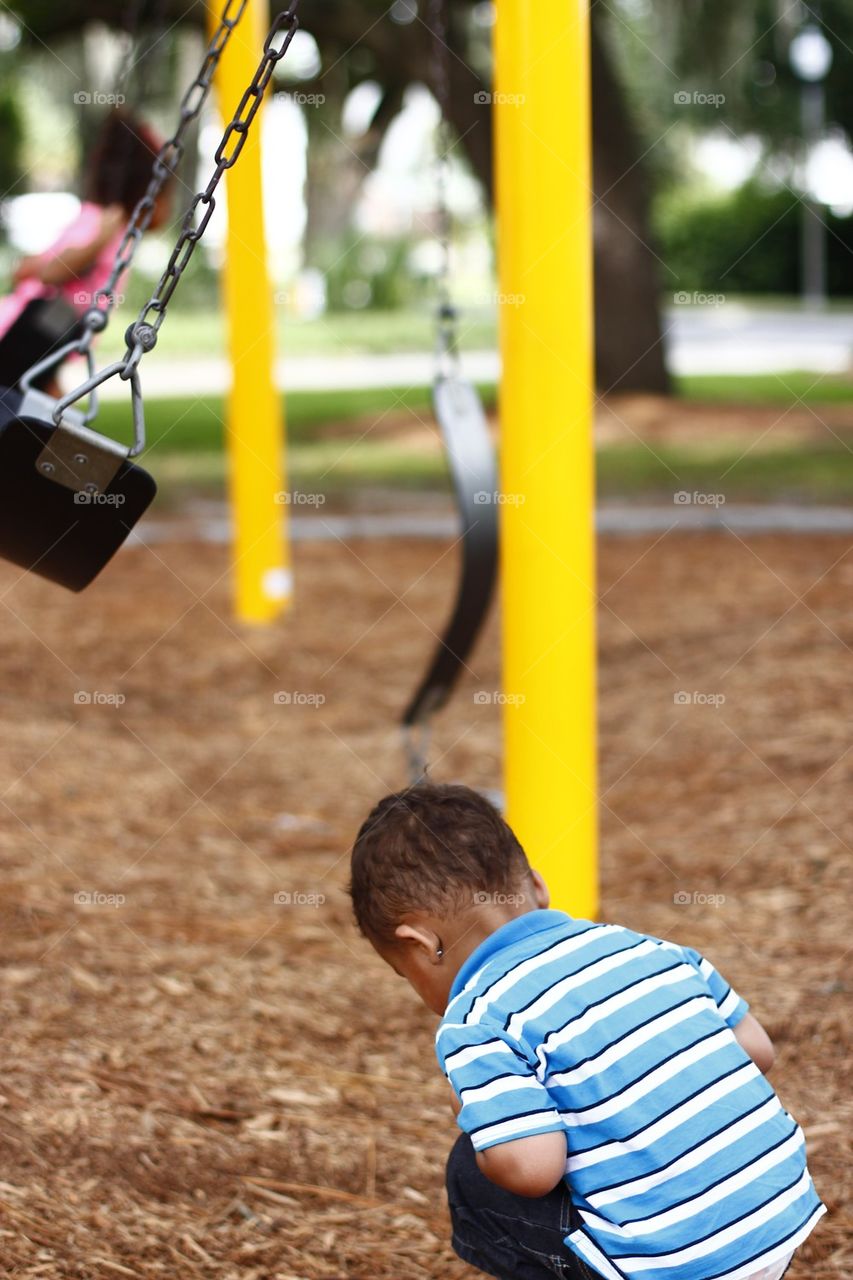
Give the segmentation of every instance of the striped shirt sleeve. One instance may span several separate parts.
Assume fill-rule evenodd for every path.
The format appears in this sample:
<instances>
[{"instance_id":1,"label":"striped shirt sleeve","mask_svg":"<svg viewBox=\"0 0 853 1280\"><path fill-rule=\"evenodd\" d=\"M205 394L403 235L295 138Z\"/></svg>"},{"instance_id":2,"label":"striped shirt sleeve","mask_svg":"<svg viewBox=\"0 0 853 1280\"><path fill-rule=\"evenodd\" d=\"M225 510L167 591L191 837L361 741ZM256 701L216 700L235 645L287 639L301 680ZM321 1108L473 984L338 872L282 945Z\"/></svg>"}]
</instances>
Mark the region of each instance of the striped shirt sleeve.
<instances>
[{"instance_id":1,"label":"striped shirt sleeve","mask_svg":"<svg viewBox=\"0 0 853 1280\"><path fill-rule=\"evenodd\" d=\"M710 962L694 949L686 947L680 948L689 963L698 971L716 1004L721 1016L730 1028L734 1028L743 1018L750 1006L726 981Z\"/></svg>"},{"instance_id":2,"label":"striped shirt sleeve","mask_svg":"<svg viewBox=\"0 0 853 1280\"><path fill-rule=\"evenodd\" d=\"M478 1151L516 1139L564 1129L564 1125L549 1093L536 1077L521 1045L495 1024L481 1021L475 1024L444 1022L439 1029L436 1045L439 1062L461 1104L456 1123L471 1137L474 1148Z\"/></svg>"}]
</instances>

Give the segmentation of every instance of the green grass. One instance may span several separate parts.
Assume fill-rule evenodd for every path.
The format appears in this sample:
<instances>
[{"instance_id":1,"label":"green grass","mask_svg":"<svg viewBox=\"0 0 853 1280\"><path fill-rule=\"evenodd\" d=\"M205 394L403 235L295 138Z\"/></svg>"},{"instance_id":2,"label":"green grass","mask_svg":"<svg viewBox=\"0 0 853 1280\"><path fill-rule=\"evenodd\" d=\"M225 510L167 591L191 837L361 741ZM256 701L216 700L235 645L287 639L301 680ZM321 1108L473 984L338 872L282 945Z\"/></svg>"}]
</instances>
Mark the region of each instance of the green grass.
<instances>
[{"instance_id":1,"label":"green grass","mask_svg":"<svg viewBox=\"0 0 853 1280\"><path fill-rule=\"evenodd\" d=\"M834 375L821 375L810 372L793 371L776 374L742 375L700 375L686 376L676 379L677 394L687 400L734 404L748 404L795 405L799 399L806 404L853 403L853 378Z\"/></svg>"},{"instance_id":2,"label":"green grass","mask_svg":"<svg viewBox=\"0 0 853 1280\"><path fill-rule=\"evenodd\" d=\"M607 445L598 450L597 465L600 496L670 501L677 490L723 493L728 501L785 499L832 502L853 500L853 454L841 440L820 445L802 444L747 451L729 437L722 443L705 438L693 444L655 445L653 450L639 443ZM332 494L363 487L380 487L405 491L417 488L446 490L450 481L439 453L419 452L406 444L361 431L389 411L395 415L407 411L422 418L430 412L430 389L425 387L400 392L392 389L340 390L292 393L287 397L289 485ZM146 461L160 482L167 502L174 503L191 493L221 492L225 473L221 396L201 401L186 397L147 402L148 450ZM782 380L740 378L683 380L683 392L720 403L766 403ZM125 403L106 402L97 421L106 434L128 439L129 409ZM841 379L823 381L822 389L839 403L853 398L850 384ZM783 379L787 386L804 394L810 374L789 374ZM495 402L495 387L480 388L488 405Z\"/></svg>"},{"instance_id":3,"label":"green grass","mask_svg":"<svg viewBox=\"0 0 853 1280\"><path fill-rule=\"evenodd\" d=\"M843 448L795 449L760 455L754 452L741 459L735 451L700 455L686 450L656 449L657 458L641 446L611 447L600 448L597 457L599 498L670 502L679 490L724 495L726 502L799 501L809 503L853 502L853 454ZM363 488L380 488L401 493L413 490L449 491L450 481L441 456L413 454L392 444L363 442L350 450L343 441L320 444L293 444L288 451L288 487L335 496ZM191 494L220 494L225 483L225 459L221 452L173 453L152 455L147 462L159 482L166 504L174 506Z\"/></svg>"},{"instance_id":4,"label":"green grass","mask_svg":"<svg viewBox=\"0 0 853 1280\"><path fill-rule=\"evenodd\" d=\"M370 311L327 314L315 320L299 320L287 314L282 306L273 309L276 347L281 355L339 355L432 352L435 341L434 308L425 305L418 310ZM166 356L210 357L224 354L226 341L225 320L220 310L172 311L164 323L160 348ZM497 346L497 320L495 311L481 307L463 308L460 329L466 349L489 349ZM115 357L123 353L125 325L116 319L101 338L99 348L105 356Z\"/></svg>"},{"instance_id":5,"label":"green grass","mask_svg":"<svg viewBox=\"0 0 853 1280\"><path fill-rule=\"evenodd\" d=\"M346 425L368 417L380 421L384 414L409 412L422 418L430 412L431 392L429 387L401 389L383 388L356 390L327 390L289 393L286 402L288 439L295 444L313 441L323 427ZM223 441L224 399L220 396L210 396L202 400L190 396L146 400L146 433L149 447L159 453L220 451ZM97 426L105 434L124 439L130 438L130 402L108 401L100 407ZM480 390L486 404L494 405L496 393L494 386L481 386Z\"/></svg>"},{"instance_id":6,"label":"green grass","mask_svg":"<svg viewBox=\"0 0 853 1280\"><path fill-rule=\"evenodd\" d=\"M809 502L839 502L853 499L853 453L840 443L829 446L798 446L766 452L708 445L700 449L655 447L654 454L641 445L611 446L599 450L597 460L599 494L603 497L654 498L671 501L675 492L681 490L723 494L727 501L791 500Z\"/></svg>"}]
</instances>

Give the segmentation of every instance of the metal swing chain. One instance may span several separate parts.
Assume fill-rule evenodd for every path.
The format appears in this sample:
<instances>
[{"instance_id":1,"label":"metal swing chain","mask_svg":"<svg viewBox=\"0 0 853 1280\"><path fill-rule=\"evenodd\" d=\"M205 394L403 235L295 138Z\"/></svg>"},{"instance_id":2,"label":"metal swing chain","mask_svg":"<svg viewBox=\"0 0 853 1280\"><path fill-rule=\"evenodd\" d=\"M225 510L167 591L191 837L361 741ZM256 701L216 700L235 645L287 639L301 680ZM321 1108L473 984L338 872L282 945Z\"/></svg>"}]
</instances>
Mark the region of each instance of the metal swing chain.
<instances>
[{"instance_id":1,"label":"metal swing chain","mask_svg":"<svg viewBox=\"0 0 853 1280\"><path fill-rule=\"evenodd\" d=\"M21 379L21 387L26 391L39 374L53 368L68 355L74 353L86 356L89 378L68 397L59 402L53 416L57 424L64 409L88 393L92 396L84 421L91 422L97 414L96 388L107 378L95 374L92 346L95 336L105 330L115 305L115 291L119 280L132 264L139 245L150 224L158 198L167 182L175 172L184 154L186 131L199 115L209 95L214 75L230 37L243 15L248 0L225 0L219 23L207 47L198 73L181 100L178 124L172 136L163 143L153 163L150 181L145 193L134 208L116 252L109 278L93 296L92 303L82 317L84 331L81 336L36 364ZM119 370L111 365L108 376Z\"/></svg>"},{"instance_id":2,"label":"metal swing chain","mask_svg":"<svg viewBox=\"0 0 853 1280\"><path fill-rule=\"evenodd\" d=\"M290 6L275 19L265 39L263 53L253 78L225 129L215 154L216 167L205 189L196 194L186 212L175 244L166 267L153 293L126 332L126 350L123 358L91 377L59 401L54 412L54 420L58 422L64 410L115 375L131 382L135 442L128 455L135 457L144 448L144 412L137 368L143 355L155 346L170 301L192 256L198 242L202 239L216 206L215 193L222 176L238 159L278 62L284 57L299 25L297 15L298 0L292 0ZM196 227L194 224L196 212L202 205L205 209ZM248 0L240 0L241 12ZM190 97L201 77L188 93ZM221 49L214 54L217 62Z\"/></svg>"},{"instance_id":3,"label":"metal swing chain","mask_svg":"<svg viewBox=\"0 0 853 1280\"><path fill-rule=\"evenodd\" d=\"M436 134L436 204L438 216L437 240L440 248L440 262L436 285L437 302L436 319L436 380L442 380L458 372L458 313L453 301L451 248L452 234L452 219L449 202L450 152L452 141L450 122L450 104L451 100L449 30L446 0L429 0L429 27L431 35L431 80L440 111L440 119ZM423 782L428 775L428 757L431 727L428 717L402 726L404 748L411 786Z\"/></svg>"},{"instance_id":4,"label":"metal swing chain","mask_svg":"<svg viewBox=\"0 0 853 1280\"><path fill-rule=\"evenodd\" d=\"M114 91L117 92L128 83L135 67L139 33L146 0L135 0L128 12L125 33L128 37L127 46L116 73L112 78Z\"/></svg>"},{"instance_id":5,"label":"metal swing chain","mask_svg":"<svg viewBox=\"0 0 853 1280\"><path fill-rule=\"evenodd\" d=\"M430 0L429 14L432 37L432 79L440 111L440 120L437 132L436 191L438 218L438 241L442 252L437 283L437 377L447 377L455 371L458 360L458 313L454 303L451 283L452 275L452 217L449 204L450 154L452 139L450 120L451 90L449 32L447 0Z\"/></svg>"}]
</instances>

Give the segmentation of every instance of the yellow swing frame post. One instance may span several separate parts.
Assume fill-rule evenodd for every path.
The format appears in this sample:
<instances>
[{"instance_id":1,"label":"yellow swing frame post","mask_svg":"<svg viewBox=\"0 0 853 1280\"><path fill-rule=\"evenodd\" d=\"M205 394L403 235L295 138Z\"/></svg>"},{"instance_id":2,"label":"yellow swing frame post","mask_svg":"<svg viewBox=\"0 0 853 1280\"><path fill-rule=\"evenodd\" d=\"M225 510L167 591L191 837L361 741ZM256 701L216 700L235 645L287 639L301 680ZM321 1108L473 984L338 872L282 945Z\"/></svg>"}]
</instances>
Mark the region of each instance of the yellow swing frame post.
<instances>
[{"instance_id":1,"label":"yellow swing frame post","mask_svg":"<svg viewBox=\"0 0 853 1280\"><path fill-rule=\"evenodd\" d=\"M501 524L506 814L533 862L549 882L553 905L582 917L597 911L597 832L594 499L591 175L589 0L497 0L494 112L495 117L502 366Z\"/></svg>"},{"instance_id":2,"label":"yellow swing frame post","mask_svg":"<svg viewBox=\"0 0 853 1280\"><path fill-rule=\"evenodd\" d=\"M227 443L230 501L232 511L235 612L240 621L259 624L271 622L291 602L292 584L285 504L284 417L275 382L272 295L266 254L261 167L261 108L236 165L226 175L229 218L223 288L228 324L232 384L227 409ZM256 71L268 29L269 0L252 0L226 46L216 77L221 114L229 119ZM219 20L216 6L208 10L211 33Z\"/></svg>"}]
</instances>

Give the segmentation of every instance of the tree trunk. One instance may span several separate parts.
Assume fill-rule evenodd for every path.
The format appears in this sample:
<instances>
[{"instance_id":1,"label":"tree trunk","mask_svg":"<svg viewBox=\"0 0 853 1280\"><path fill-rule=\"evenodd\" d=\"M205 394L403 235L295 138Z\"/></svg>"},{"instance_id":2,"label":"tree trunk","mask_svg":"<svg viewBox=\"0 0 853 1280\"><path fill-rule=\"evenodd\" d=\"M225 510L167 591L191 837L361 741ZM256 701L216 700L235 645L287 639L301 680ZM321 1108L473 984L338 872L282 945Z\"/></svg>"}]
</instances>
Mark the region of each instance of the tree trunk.
<instances>
[{"instance_id":1,"label":"tree trunk","mask_svg":"<svg viewBox=\"0 0 853 1280\"><path fill-rule=\"evenodd\" d=\"M595 271L596 382L602 391L626 391L669 392L670 382L665 362L659 302L659 266L649 229L648 200L640 147L610 55L599 7L594 5L592 27L593 156Z\"/></svg>"}]
</instances>

